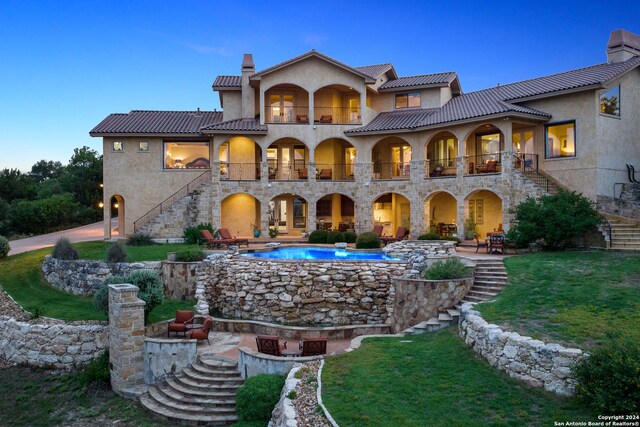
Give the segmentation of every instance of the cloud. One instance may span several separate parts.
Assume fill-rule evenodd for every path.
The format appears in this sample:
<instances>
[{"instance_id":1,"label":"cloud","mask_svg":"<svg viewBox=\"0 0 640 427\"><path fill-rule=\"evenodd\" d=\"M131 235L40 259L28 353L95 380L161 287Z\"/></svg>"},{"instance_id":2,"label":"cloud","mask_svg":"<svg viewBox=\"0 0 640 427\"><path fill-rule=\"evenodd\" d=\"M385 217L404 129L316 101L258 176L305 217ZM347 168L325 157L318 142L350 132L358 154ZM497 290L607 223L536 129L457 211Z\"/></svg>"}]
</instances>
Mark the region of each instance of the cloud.
<instances>
[{"instance_id":1,"label":"cloud","mask_svg":"<svg viewBox=\"0 0 640 427\"><path fill-rule=\"evenodd\" d=\"M324 35L316 33L302 33L302 41L306 44L313 46L311 47L319 46L323 45L328 39L328 37Z\"/></svg>"}]
</instances>

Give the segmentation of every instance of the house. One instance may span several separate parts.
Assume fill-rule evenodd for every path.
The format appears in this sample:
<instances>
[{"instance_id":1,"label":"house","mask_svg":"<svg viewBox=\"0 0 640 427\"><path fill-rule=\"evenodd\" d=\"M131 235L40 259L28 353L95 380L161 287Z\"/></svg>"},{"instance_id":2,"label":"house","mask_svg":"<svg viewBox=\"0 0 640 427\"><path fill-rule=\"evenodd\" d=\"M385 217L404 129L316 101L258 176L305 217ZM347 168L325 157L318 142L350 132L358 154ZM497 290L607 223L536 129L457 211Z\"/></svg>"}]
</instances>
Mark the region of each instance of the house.
<instances>
[{"instance_id":1,"label":"house","mask_svg":"<svg viewBox=\"0 0 640 427\"><path fill-rule=\"evenodd\" d=\"M251 225L259 223L264 235L269 225L290 236L318 228L369 230L378 223L385 227L385 234L394 234L399 225L409 228L413 237L430 230L461 233L466 219L473 219L481 236L502 226L507 231L513 219L509 209L530 195L542 194L556 185L579 191L606 209L615 195L614 184L627 182L626 162L640 159L640 36L619 29L610 33L606 62L584 68L466 93L455 71L400 77L391 63L353 67L314 50L265 69L257 71L251 54L244 55L239 76L218 76L213 83L224 111L137 111L109 115L89 133L103 139L105 205L117 201L120 234L144 232L156 237L181 237L184 227L208 221L239 236L251 236ZM105 238L111 237L111 227L105 226Z\"/></svg>"}]
</instances>

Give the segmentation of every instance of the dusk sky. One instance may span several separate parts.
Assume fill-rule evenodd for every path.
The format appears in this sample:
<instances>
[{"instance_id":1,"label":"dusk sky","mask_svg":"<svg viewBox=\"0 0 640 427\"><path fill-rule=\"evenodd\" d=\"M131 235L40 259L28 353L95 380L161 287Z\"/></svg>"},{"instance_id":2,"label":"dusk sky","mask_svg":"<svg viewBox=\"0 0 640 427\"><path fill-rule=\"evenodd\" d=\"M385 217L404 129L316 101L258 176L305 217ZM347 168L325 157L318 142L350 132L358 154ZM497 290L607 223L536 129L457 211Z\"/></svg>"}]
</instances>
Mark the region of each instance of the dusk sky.
<instances>
[{"instance_id":1,"label":"dusk sky","mask_svg":"<svg viewBox=\"0 0 640 427\"><path fill-rule=\"evenodd\" d=\"M353 66L391 62L400 76L456 70L465 92L605 62L605 50L610 31L623 28L640 35L640 1L564 2L560 1L508 2L349 1L241 2L207 1L56 1L0 0L0 167L28 171L37 160L58 160L66 165L75 148L86 145L101 152L101 138L90 138L88 132L110 113L140 109L167 110L220 109L218 95L210 89L216 75L239 75L243 53L252 53L258 71L313 49Z\"/></svg>"}]
</instances>

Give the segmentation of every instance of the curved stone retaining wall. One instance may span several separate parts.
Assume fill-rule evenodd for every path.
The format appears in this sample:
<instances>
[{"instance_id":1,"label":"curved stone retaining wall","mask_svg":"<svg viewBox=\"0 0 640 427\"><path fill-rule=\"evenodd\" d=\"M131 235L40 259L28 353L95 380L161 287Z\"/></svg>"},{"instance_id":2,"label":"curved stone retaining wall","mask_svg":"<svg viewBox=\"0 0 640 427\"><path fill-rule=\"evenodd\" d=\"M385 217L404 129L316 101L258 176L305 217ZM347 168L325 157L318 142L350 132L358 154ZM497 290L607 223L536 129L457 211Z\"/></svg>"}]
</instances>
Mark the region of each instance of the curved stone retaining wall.
<instances>
[{"instance_id":1,"label":"curved stone retaining wall","mask_svg":"<svg viewBox=\"0 0 640 427\"><path fill-rule=\"evenodd\" d=\"M455 242L451 241L415 240L404 240L391 243L382 249L388 256L405 260L408 262L409 270L405 272L405 277L419 278L420 273L430 266L434 262L440 259L456 256Z\"/></svg>"},{"instance_id":2,"label":"curved stone retaining wall","mask_svg":"<svg viewBox=\"0 0 640 427\"><path fill-rule=\"evenodd\" d=\"M575 394L576 381L571 369L584 353L579 349L567 348L555 343L547 343L514 333L503 331L499 326L487 323L478 311L473 310L471 304L463 304L461 311L461 316L459 326L459 333L467 345L469 345L491 365L524 382L531 386L541 388L559 395L568 396Z\"/></svg>"},{"instance_id":3,"label":"curved stone retaining wall","mask_svg":"<svg viewBox=\"0 0 640 427\"><path fill-rule=\"evenodd\" d=\"M57 288L69 293L80 295L86 295L93 294L98 287L108 278L115 275L122 276L126 276L135 271L142 270L150 270L162 275L161 261L129 263L109 263L101 261L81 260L60 260L47 255L42 266L42 270L48 283Z\"/></svg>"},{"instance_id":4,"label":"curved stone retaining wall","mask_svg":"<svg viewBox=\"0 0 640 427\"><path fill-rule=\"evenodd\" d=\"M12 318L0 317L0 355L9 362L22 365L69 370L83 366L96 357L108 346L108 325L104 322L66 322L50 319L42 319L26 322L17 321Z\"/></svg>"},{"instance_id":5,"label":"curved stone retaining wall","mask_svg":"<svg viewBox=\"0 0 640 427\"><path fill-rule=\"evenodd\" d=\"M245 347L240 347L239 352L238 369L243 379L245 379L260 374L275 374L284 376L288 374L294 365L298 363L303 363L314 360L320 360L324 356L292 357L273 356L261 353Z\"/></svg>"}]
</instances>

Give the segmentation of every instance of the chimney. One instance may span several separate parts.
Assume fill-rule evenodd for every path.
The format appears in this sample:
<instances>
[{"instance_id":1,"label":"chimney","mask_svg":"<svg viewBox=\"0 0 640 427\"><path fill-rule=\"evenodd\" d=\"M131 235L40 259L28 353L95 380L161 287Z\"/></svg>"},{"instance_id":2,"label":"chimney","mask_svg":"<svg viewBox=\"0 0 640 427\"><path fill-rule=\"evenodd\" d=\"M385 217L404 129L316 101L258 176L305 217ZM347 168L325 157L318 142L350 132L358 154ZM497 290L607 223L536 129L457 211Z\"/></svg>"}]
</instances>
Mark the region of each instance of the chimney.
<instances>
[{"instance_id":1,"label":"chimney","mask_svg":"<svg viewBox=\"0 0 640 427\"><path fill-rule=\"evenodd\" d=\"M640 36L637 35L623 29L619 29L611 32L606 52L607 52L607 63L616 63L623 62L635 56L640 56Z\"/></svg>"},{"instance_id":2,"label":"chimney","mask_svg":"<svg viewBox=\"0 0 640 427\"><path fill-rule=\"evenodd\" d=\"M242 118L255 118L255 89L250 84L249 79L255 72L255 67L252 54L244 54L241 70L242 74L242 114Z\"/></svg>"}]
</instances>

